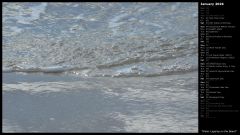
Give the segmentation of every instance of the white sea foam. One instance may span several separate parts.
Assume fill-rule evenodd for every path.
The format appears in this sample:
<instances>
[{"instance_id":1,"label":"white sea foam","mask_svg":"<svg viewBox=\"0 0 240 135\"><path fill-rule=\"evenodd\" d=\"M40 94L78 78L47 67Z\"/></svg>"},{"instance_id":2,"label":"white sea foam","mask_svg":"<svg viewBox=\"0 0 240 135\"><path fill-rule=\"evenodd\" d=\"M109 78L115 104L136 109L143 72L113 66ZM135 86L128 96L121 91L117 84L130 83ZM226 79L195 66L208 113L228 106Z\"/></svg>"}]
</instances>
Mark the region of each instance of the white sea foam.
<instances>
[{"instance_id":1,"label":"white sea foam","mask_svg":"<svg viewBox=\"0 0 240 135\"><path fill-rule=\"evenodd\" d=\"M169 3L3 3L3 85L3 132L16 132L20 131L27 132L197 132L197 80L198 60L197 3L174 3Z\"/></svg>"}]
</instances>

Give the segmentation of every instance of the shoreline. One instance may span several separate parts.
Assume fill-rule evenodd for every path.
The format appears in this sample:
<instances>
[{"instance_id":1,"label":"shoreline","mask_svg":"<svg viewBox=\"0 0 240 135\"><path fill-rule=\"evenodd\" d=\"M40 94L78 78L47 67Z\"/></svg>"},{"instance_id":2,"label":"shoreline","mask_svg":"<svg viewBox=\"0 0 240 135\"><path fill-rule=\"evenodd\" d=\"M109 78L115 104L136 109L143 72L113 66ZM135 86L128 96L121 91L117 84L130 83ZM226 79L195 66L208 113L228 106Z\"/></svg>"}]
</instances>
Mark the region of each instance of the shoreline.
<instances>
[{"instance_id":1,"label":"shoreline","mask_svg":"<svg viewBox=\"0 0 240 135\"><path fill-rule=\"evenodd\" d=\"M5 122L3 128L3 132L168 132L169 130L175 132L197 132L197 93L191 77L195 77L195 73L186 74L185 76L178 75L174 76L151 78L110 78L106 77L98 78L84 78L65 75L34 74L3 73L3 119ZM185 87L183 82L186 82Z\"/></svg>"}]
</instances>

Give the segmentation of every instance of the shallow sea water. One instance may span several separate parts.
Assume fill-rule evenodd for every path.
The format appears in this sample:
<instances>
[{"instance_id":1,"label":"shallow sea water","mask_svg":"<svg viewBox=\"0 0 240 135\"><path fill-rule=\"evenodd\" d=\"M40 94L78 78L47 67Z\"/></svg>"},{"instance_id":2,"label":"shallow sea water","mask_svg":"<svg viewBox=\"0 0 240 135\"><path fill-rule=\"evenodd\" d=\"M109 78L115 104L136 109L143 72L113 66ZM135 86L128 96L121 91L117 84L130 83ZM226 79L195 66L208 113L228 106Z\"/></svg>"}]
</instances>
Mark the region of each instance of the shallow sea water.
<instances>
[{"instance_id":1,"label":"shallow sea water","mask_svg":"<svg viewBox=\"0 0 240 135\"><path fill-rule=\"evenodd\" d=\"M198 132L198 100L197 96L198 66L197 3L3 3L3 78L3 132Z\"/></svg>"}]
</instances>

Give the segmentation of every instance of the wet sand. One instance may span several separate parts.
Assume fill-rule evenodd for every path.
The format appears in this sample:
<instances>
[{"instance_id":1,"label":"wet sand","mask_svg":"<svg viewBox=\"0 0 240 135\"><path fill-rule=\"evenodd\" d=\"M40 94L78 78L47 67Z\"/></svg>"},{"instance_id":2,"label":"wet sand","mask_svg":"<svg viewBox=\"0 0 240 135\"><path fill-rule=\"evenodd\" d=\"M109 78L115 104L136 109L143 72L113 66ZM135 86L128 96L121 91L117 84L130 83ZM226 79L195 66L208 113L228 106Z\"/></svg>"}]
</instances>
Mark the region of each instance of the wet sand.
<instances>
[{"instance_id":1,"label":"wet sand","mask_svg":"<svg viewBox=\"0 0 240 135\"><path fill-rule=\"evenodd\" d=\"M34 74L27 74L3 73L3 132L197 132L197 108L196 110L197 101L195 97L188 97L196 95L196 91L184 90L179 87L179 91L174 91L174 89L169 89L163 85L162 90L159 90L157 81L164 83L169 82L176 77L168 78L144 78L124 78L81 78L62 75ZM150 82L157 84L155 86L151 86ZM175 87L172 81L172 87Z\"/></svg>"}]
</instances>

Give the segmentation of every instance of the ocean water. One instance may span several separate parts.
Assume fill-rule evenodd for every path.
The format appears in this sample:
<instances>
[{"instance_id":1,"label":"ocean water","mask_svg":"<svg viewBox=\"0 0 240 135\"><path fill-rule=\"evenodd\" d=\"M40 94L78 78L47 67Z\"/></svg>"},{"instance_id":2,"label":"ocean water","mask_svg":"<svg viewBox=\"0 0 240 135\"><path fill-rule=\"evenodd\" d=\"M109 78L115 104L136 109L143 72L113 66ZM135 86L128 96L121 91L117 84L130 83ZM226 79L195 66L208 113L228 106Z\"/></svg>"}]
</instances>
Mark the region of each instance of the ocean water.
<instances>
[{"instance_id":1,"label":"ocean water","mask_svg":"<svg viewBox=\"0 0 240 135\"><path fill-rule=\"evenodd\" d=\"M3 132L9 132L198 132L198 126L198 42L198 3L192 3L116 3L39 3L3 3L3 44L2 48L3 56L2 63L3 71Z\"/></svg>"}]
</instances>

